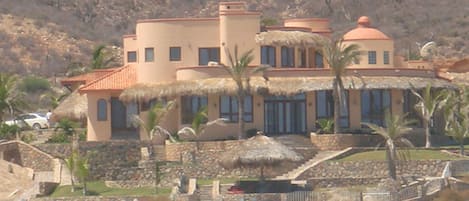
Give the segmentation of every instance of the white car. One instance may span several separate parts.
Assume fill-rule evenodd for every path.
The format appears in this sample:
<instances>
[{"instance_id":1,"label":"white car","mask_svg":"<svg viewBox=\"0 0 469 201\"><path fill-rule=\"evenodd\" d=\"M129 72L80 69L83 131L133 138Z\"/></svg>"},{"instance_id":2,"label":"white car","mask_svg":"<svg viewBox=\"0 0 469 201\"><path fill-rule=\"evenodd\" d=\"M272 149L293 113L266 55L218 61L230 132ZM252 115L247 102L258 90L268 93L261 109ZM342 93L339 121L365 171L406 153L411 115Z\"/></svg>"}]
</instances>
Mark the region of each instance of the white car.
<instances>
[{"instance_id":1,"label":"white car","mask_svg":"<svg viewBox=\"0 0 469 201\"><path fill-rule=\"evenodd\" d=\"M29 114L24 114L19 116L13 120L5 121L5 124L10 125L17 125L20 127L24 127L24 123L25 123L32 128L36 129L47 128L49 127L49 124L47 119L45 115L40 114L36 113L27 113Z\"/></svg>"}]
</instances>

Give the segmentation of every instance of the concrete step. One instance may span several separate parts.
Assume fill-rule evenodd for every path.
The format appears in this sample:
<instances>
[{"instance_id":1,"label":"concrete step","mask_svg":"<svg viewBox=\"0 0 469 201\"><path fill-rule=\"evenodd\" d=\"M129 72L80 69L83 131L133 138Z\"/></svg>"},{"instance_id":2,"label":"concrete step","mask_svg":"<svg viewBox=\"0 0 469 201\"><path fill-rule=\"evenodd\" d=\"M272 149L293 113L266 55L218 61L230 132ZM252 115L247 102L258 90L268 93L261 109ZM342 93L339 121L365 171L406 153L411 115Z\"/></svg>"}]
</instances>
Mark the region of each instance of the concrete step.
<instances>
[{"instance_id":1,"label":"concrete step","mask_svg":"<svg viewBox=\"0 0 469 201\"><path fill-rule=\"evenodd\" d=\"M199 191L199 197L200 201L211 201L213 200L212 195L212 186L210 185L202 185L204 186L200 186Z\"/></svg>"}]
</instances>

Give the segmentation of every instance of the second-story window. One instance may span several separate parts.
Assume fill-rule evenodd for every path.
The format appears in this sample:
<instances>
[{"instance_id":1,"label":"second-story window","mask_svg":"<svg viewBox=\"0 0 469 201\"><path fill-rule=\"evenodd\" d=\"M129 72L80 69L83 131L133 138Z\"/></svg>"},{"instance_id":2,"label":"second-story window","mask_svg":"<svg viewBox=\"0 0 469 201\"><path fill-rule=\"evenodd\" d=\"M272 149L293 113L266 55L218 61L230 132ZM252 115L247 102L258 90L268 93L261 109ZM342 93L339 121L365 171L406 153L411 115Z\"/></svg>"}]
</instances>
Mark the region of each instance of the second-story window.
<instances>
[{"instance_id":1,"label":"second-story window","mask_svg":"<svg viewBox=\"0 0 469 201\"><path fill-rule=\"evenodd\" d=\"M261 64L268 65L272 66L270 67L275 67L276 65L276 51L275 47L271 46L262 46L261 49Z\"/></svg>"},{"instance_id":2,"label":"second-story window","mask_svg":"<svg viewBox=\"0 0 469 201\"><path fill-rule=\"evenodd\" d=\"M371 64L375 64L377 63L376 58L376 51L368 51L368 63Z\"/></svg>"},{"instance_id":3,"label":"second-story window","mask_svg":"<svg viewBox=\"0 0 469 201\"><path fill-rule=\"evenodd\" d=\"M293 67L295 66L294 61L294 48L287 47L283 46L281 49L281 61L282 67Z\"/></svg>"},{"instance_id":4,"label":"second-story window","mask_svg":"<svg viewBox=\"0 0 469 201\"><path fill-rule=\"evenodd\" d=\"M211 61L216 62L220 62L220 48L199 48L199 65L209 65L207 64Z\"/></svg>"},{"instance_id":5,"label":"second-story window","mask_svg":"<svg viewBox=\"0 0 469 201\"><path fill-rule=\"evenodd\" d=\"M298 50L298 67L302 67L302 68L306 67L306 59L307 61L306 54L307 51L305 50L307 49L301 48L299 49Z\"/></svg>"},{"instance_id":6,"label":"second-story window","mask_svg":"<svg viewBox=\"0 0 469 201\"><path fill-rule=\"evenodd\" d=\"M153 62L154 60L154 48L145 48L145 62Z\"/></svg>"},{"instance_id":7,"label":"second-story window","mask_svg":"<svg viewBox=\"0 0 469 201\"><path fill-rule=\"evenodd\" d=\"M323 56L322 55L320 52L315 52L315 68L324 68Z\"/></svg>"},{"instance_id":8,"label":"second-story window","mask_svg":"<svg viewBox=\"0 0 469 201\"><path fill-rule=\"evenodd\" d=\"M389 64L389 51L384 51L383 54L383 63L385 64Z\"/></svg>"},{"instance_id":9,"label":"second-story window","mask_svg":"<svg viewBox=\"0 0 469 201\"><path fill-rule=\"evenodd\" d=\"M181 59L181 47L170 47L170 53L169 57L170 61L180 61Z\"/></svg>"},{"instance_id":10,"label":"second-story window","mask_svg":"<svg viewBox=\"0 0 469 201\"><path fill-rule=\"evenodd\" d=\"M128 51L127 54L127 62L130 63L137 62L137 55L136 51Z\"/></svg>"}]
</instances>

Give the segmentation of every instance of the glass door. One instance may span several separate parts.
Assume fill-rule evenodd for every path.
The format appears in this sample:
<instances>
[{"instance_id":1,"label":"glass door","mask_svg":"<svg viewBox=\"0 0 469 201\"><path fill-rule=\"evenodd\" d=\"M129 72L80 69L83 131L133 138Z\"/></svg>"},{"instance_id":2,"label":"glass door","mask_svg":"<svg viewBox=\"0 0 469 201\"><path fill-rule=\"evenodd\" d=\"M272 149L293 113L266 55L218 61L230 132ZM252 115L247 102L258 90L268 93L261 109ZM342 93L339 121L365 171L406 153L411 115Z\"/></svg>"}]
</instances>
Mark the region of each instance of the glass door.
<instances>
[{"instance_id":1,"label":"glass door","mask_svg":"<svg viewBox=\"0 0 469 201\"><path fill-rule=\"evenodd\" d=\"M276 96L266 97L264 101L264 128L265 132L269 135L290 134L302 134L306 133L306 102L304 94L300 94L292 97L280 96Z\"/></svg>"}]
</instances>

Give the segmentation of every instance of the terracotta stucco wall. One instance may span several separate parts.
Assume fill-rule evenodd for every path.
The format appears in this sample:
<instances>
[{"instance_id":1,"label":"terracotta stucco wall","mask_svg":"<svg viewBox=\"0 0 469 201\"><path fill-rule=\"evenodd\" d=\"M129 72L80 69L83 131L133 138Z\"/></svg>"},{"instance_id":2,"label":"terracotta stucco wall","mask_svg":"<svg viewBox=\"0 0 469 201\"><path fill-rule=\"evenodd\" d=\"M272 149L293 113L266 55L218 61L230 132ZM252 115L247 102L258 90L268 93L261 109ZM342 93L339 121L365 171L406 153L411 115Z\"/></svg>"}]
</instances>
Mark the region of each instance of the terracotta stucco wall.
<instances>
[{"instance_id":1,"label":"terracotta stucco wall","mask_svg":"<svg viewBox=\"0 0 469 201\"><path fill-rule=\"evenodd\" d=\"M87 92L88 106L87 131L87 141L101 141L110 140L111 136L111 111L110 94L103 92ZM97 103L100 98L106 100L107 110L107 121L98 121L97 117L98 107L97 109L98 104Z\"/></svg>"},{"instance_id":2,"label":"terracotta stucco wall","mask_svg":"<svg viewBox=\"0 0 469 201\"><path fill-rule=\"evenodd\" d=\"M344 41L343 45L353 44L357 44L361 52L359 64L354 64L349 67L353 68L369 68L378 67L380 68L387 67L391 68L394 67L394 48L392 40L357 40L353 41ZM376 51L376 64L369 64L368 59L368 51ZM389 52L389 64L384 64L383 55L385 50Z\"/></svg>"}]
</instances>

